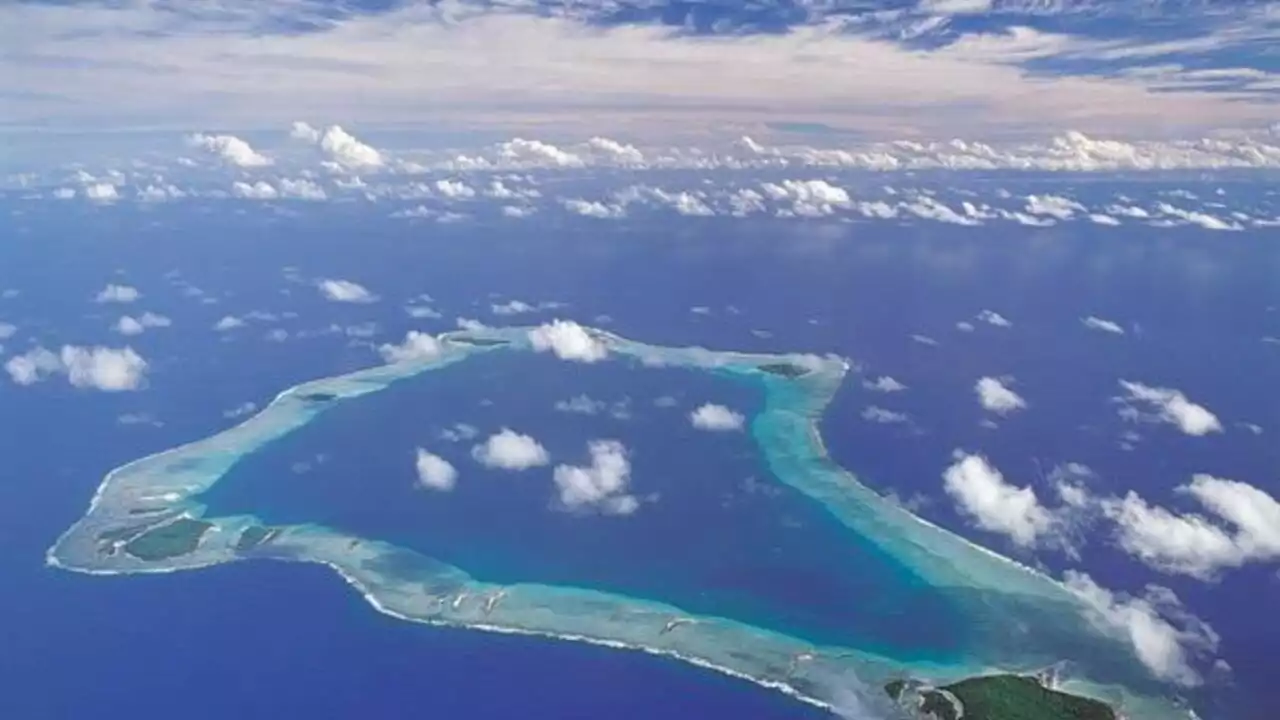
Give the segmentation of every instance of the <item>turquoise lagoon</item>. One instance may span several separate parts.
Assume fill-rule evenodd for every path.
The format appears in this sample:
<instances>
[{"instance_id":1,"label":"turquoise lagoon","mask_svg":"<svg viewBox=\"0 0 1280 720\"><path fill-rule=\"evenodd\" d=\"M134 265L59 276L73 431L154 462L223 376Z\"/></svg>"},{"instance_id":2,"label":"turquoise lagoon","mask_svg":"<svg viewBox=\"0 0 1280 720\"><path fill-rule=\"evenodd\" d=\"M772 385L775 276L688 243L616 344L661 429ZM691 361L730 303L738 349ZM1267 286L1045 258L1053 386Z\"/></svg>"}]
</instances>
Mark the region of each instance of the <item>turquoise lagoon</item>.
<instances>
[{"instance_id":1,"label":"turquoise lagoon","mask_svg":"<svg viewBox=\"0 0 1280 720\"><path fill-rule=\"evenodd\" d=\"M557 534L533 527L487 527L466 508L467 466L456 497L412 498L404 504L427 513L420 522L381 527L376 515L327 502L325 490L282 468L290 443L342 437L342 429L412 388L428 403L464 381L520 373L520 362L538 362L524 328L451 332L436 357L367 369L290 388L257 415L217 435L130 463L108 474L86 514L49 550L50 563L89 573L164 572L254 558L323 563L334 569L380 610L408 620L571 639L671 655L773 687L810 702L827 705L851 679L877 685L904 674L942 682L998 670L1028 671L1068 661L1069 689L1120 704L1131 718L1157 720L1184 715L1143 668L1117 630L1095 623L1080 600L1053 580L929 525L872 492L827 457L817 423L849 367L841 358L794 355L753 355L651 346L592 330L610 350L609 373L688 375L752 411L748 434L695 441L716 442L728 465L706 466L691 495L687 476L657 487L644 479L700 473L697 452L634 454L636 494L657 493L634 517L613 518L560 533L562 547L518 540ZM131 554L129 539L147 534L167 540L164 528L195 531L166 556ZM714 505L715 493L747 476L770 500L727 509ZM709 533L696 520L716 512L733 515L735 532ZM693 442L677 409L660 443ZM512 477L521 492L548 492L546 478ZM575 522L561 513L532 512L539 522ZM592 374L590 366L564 364L567 373ZM377 486L376 465L358 481ZM557 461L572 462L566 449L552 447ZM395 503L371 489L372 503Z\"/></svg>"}]
</instances>

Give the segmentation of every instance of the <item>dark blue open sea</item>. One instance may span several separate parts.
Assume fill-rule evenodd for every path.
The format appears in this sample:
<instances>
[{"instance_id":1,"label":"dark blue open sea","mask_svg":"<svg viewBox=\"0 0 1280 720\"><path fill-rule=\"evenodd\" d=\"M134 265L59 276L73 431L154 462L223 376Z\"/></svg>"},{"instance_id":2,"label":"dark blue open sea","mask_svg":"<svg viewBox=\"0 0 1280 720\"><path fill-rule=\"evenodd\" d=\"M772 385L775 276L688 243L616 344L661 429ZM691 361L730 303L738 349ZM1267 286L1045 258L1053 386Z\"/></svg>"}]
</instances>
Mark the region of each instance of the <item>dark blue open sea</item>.
<instances>
[{"instance_id":1,"label":"dark blue open sea","mask_svg":"<svg viewBox=\"0 0 1280 720\"><path fill-rule=\"evenodd\" d=\"M227 427L225 412L249 400L262 405L284 387L377 362L369 343L398 341L409 328L441 332L461 316L500 325L488 305L512 299L565 305L516 320L531 323L559 315L650 343L743 350L835 352L911 386L904 394L870 396L852 374L822 424L832 457L876 488L917 504L923 516L1006 553L1014 550L962 522L942 490L941 474L956 449L981 451L1018 484L1039 483L1038 469L1074 460L1098 470L1100 491L1136 490L1161 505L1196 471L1237 479L1279 493L1280 347L1260 339L1280 335L1280 246L1262 230L1217 235L1184 228L982 227L681 219L622 224L551 220L521 223L404 224L356 205L317 206L302 217L204 201L153 209L24 203L0 246L0 286L21 292L0 302L0 319L20 326L5 355L34 344L124 344L109 328L122 310L90 301L106 282L128 282L145 295L134 308L170 315L175 324L127 340L152 364L142 392L110 394L76 390L59 379L26 388L0 382L4 477L0 488L0 718L418 717L803 718L824 714L755 686L660 658L559 642L421 627L379 615L326 568L263 561L157 576L89 577L45 568L43 552L83 511L103 475L118 464ZM683 417L695 405L714 400L747 412L761 401L754 388L724 379L669 370L570 366L541 357L493 355L343 406L246 462L208 497L217 509L256 511L268 520L318 520L437 553L484 579L552 579L707 606L748 620L789 608L795 632L827 637L856 633L906 654L963 650L963 631L948 636L931 615L914 627L883 622L875 603L908 601L876 592L897 570L868 548L830 542L831 531L801 498L758 489L768 478L744 434L696 433ZM1280 586L1274 567L1245 567L1215 584L1153 574L1098 538L1075 560L1049 553L1031 559L1053 572L1082 567L1104 586L1138 592L1149 581L1170 586L1223 636L1220 653L1235 668L1226 720L1274 719L1280 626L1271 617ZM617 437L634 449L634 491L646 501L633 518L573 517L550 508L549 467L517 474L482 470L467 458L469 443L444 444L437 431L459 421L491 433L505 424L539 438L558 462L585 462L587 438ZM1196 440L1146 427L1134 449L1122 450L1114 397L1120 377L1182 389L1221 416L1229 432ZM972 392L977 376L1012 374L1032 410L987 429ZM413 448L419 444L454 461L461 473L455 493L433 496L412 487ZM556 414L550 404L582 392L609 402L630 396L631 420ZM308 281L335 276L367 284L381 299L367 306L326 303ZM954 326L986 308L1003 313L1015 326L960 333ZM1122 339L1083 330L1081 316L1114 317L1135 329ZM909 426L869 424L859 414L871 403L910 414ZM415 320L401 308L423 292L443 317ZM260 313L234 333L213 332L219 317ZM823 572L843 562L874 569L868 576ZM855 602L865 613L842 625L839 614ZM343 329L376 322L372 339ZM1236 430L1238 421L1265 427L1262 436ZM654 407L660 394L677 397L677 408Z\"/></svg>"}]
</instances>

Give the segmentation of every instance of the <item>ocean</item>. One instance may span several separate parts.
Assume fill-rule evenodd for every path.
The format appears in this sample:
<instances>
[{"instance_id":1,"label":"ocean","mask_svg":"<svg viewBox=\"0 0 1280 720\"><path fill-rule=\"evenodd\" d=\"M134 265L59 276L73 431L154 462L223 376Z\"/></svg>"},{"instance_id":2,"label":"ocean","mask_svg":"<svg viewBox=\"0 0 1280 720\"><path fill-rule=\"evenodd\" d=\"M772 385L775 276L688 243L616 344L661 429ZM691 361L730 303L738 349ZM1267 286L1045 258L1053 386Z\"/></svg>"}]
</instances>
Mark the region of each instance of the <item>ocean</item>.
<instances>
[{"instance_id":1,"label":"ocean","mask_svg":"<svg viewBox=\"0 0 1280 720\"><path fill-rule=\"evenodd\" d=\"M171 315L175 324L127 340L152 363L148 387L141 393L95 394L52 381L29 388L0 384L0 426L6 428L6 482L0 485L0 576L4 577L0 710L6 717L56 718L180 708L187 717L388 716L454 711L472 717L705 716L798 717L822 714L761 688L659 658L553 642L419 627L380 616L325 569L261 561L171 575L92 578L44 568L44 549L81 514L103 473L130 459L209 434L235 421L222 415L245 401L263 404L283 387L377 362L367 343L398 340L407 329L443 330L461 316L498 324L488 305L510 299L565 304L520 322L564 316L654 344L847 354L870 375L890 374L911 388L894 396L871 395L851 374L822 424L830 455L870 485L912 503L924 517L1016 556L1000 539L969 528L941 491L941 474L956 449L984 452L1018 484L1041 483L1044 469L1073 460L1095 468L1099 490L1136 490L1155 503L1177 503L1174 487L1200 471L1239 479L1277 493L1279 408L1264 391L1280 386L1279 347L1261 340L1280 333L1280 250L1259 230L1223 236L1182 228L969 228L716 220L626 226L577 221L485 226L402 223L350 206L319 207L303 216L232 213L214 202L205 211L24 205L23 231L0 247L0 285L21 291L0 303L0 319L21 326L6 354L29 342L121 345L109 327L122 309L94 305L90 299L106 282L128 282L144 291L138 308ZM1265 613L1279 589L1273 567L1246 567L1213 584L1152 573L1096 537L1077 560L1051 553L1020 557L1054 572L1081 566L1103 585L1137 592L1149 581L1169 586L1222 636L1220 653L1235 669L1231 718L1264 718L1280 701L1270 682L1280 635ZM411 486L411 444L432 444L436 426L467 419L438 409L426 391L415 397L383 394L397 420L382 430L364 425L387 449L363 459L331 450L332 469L365 467L366 480L332 487L355 519L375 525L383 501L422 498ZM635 488L659 495L624 523L680 519L683 533L715 533L716 504L752 474L746 454L728 454L741 468L701 467L716 483L641 474L642 463L699 470L692 454L664 456L637 445ZM1115 414L1119 378L1183 389L1229 423L1225 434L1191 439L1157 427L1128 425ZM538 531L522 562L574 550L573 526L541 533L570 519L546 507L549 489L516 474L476 481L513 484L501 521L469 530L473 539ZM971 387L980 375L1012 375L1031 408L986 428ZM318 277L347 277L375 289L382 301L368 306L326 303L307 282ZM582 436L598 428L551 424L534 432L559 457L582 459ZM646 557L652 582L673 582L658 559L675 551L618 540L616 550ZM1118 319L1131 329L1122 339L1084 331L1079 321L1086 314ZM753 401L747 389L714 382L696 395L746 407ZM861 419L868 403L907 413L912 423L883 425ZM1014 327L955 328L986 308L1007 316ZM474 383L460 383L468 413L492 430ZM411 318L401 308L422 292L443 318ZM646 577L619 566L595 566L591 577L638 583ZM550 385L529 393L528 407L544 410L569 387ZM259 313L236 333L213 332L219 317ZM489 557L491 572L520 573L516 557ZM450 503L494 504L464 495L471 466ZM1130 450L1119 447L1120 433L1135 428L1143 436ZM656 423L646 431L660 443L677 425ZM319 473L281 474L294 487ZM654 412L634 390L633 414ZM324 498L288 493L311 510ZM607 376L590 393L610 400ZM342 440L337 427L313 454ZM379 326L372 339L357 328L370 320ZM1246 421L1265 428L1260 436L1236 426ZM731 515L764 523L770 513ZM832 618L816 606L813 624ZM461 542L454 553L484 551Z\"/></svg>"}]
</instances>

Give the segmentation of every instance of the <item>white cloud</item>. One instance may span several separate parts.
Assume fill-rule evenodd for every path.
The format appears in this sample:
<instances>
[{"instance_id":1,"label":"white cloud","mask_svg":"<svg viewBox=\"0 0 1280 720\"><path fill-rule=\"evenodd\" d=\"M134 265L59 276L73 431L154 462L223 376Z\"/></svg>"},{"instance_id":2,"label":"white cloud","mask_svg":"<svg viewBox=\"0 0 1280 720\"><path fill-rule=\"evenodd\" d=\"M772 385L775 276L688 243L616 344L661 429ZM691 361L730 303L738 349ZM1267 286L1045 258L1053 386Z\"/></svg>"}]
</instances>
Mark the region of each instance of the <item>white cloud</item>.
<instances>
[{"instance_id":1,"label":"white cloud","mask_svg":"<svg viewBox=\"0 0 1280 720\"><path fill-rule=\"evenodd\" d=\"M336 124L328 127L318 139L319 148L334 162L346 169L366 169L382 167L384 159L379 151L359 140ZM302 139L308 139L315 133L308 133L295 122L293 136Z\"/></svg>"},{"instance_id":2,"label":"white cloud","mask_svg":"<svg viewBox=\"0 0 1280 720\"><path fill-rule=\"evenodd\" d=\"M245 326L245 321L237 317L228 315L223 317L213 326L215 330L222 332Z\"/></svg>"},{"instance_id":3,"label":"white cloud","mask_svg":"<svg viewBox=\"0 0 1280 720\"><path fill-rule=\"evenodd\" d=\"M982 456L957 452L955 462L946 469L943 475L945 491L951 496L962 513L973 520L981 529L1004 535L1020 547L1034 547L1056 532L1057 521L1049 510L1041 504L1031 487L1017 487L1006 482L1002 474Z\"/></svg>"},{"instance_id":4,"label":"white cloud","mask_svg":"<svg viewBox=\"0 0 1280 720\"><path fill-rule=\"evenodd\" d=\"M1052 195L1031 195L1026 198L1026 212L1035 215L1046 215L1062 220L1072 219L1076 212L1086 212L1086 207L1068 198Z\"/></svg>"},{"instance_id":5,"label":"white cloud","mask_svg":"<svg viewBox=\"0 0 1280 720\"><path fill-rule=\"evenodd\" d=\"M36 347L23 354L12 357L7 361L5 368L13 382L19 385L30 385L42 380L48 375L62 371L63 366L58 355L42 347Z\"/></svg>"},{"instance_id":6,"label":"white cloud","mask_svg":"<svg viewBox=\"0 0 1280 720\"><path fill-rule=\"evenodd\" d=\"M871 380L864 380L862 384L865 389L877 392L886 393L891 393L905 391L907 386L894 378L890 376L881 376Z\"/></svg>"},{"instance_id":7,"label":"white cloud","mask_svg":"<svg viewBox=\"0 0 1280 720\"><path fill-rule=\"evenodd\" d=\"M598 201L588 201L581 199L569 199L562 201L563 206L569 211L575 214L600 219L616 219L626 216L625 208L619 205L607 205Z\"/></svg>"},{"instance_id":8,"label":"white cloud","mask_svg":"<svg viewBox=\"0 0 1280 720\"><path fill-rule=\"evenodd\" d=\"M1217 522L1201 514L1180 514L1149 504L1138 494L1130 492L1123 498L1113 498L1103 502L1104 513L1116 525L1120 547L1151 567L1166 572L1187 575L1202 579L1213 579L1224 569L1239 567L1250 562L1280 561L1280 502L1266 492L1248 484L1197 473L1190 483L1180 486L1176 491L1197 501Z\"/></svg>"},{"instance_id":9,"label":"white cloud","mask_svg":"<svg viewBox=\"0 0 1280 720\"><path fill-rule=\"evenodd\" d=\"M1124 335L1125 331L1123 327L1113 321L1094 316L1089 316L1081 319L1082 324L1089 329L1111 334Z\"/></svg>"},{"instance_id":10,"label":"white cloud","mask_svg":"<svg viewBox=\"0 0 1280 720\"><path fill-rule=\"evenodd\" d=\"M705 403L690 413L689 417L692 424L695 428L712 431L733 431L742 429L745 422L745 416L719 404Z\"/></svg>"},{"instance_id":11,"label":"white cloud","mask_svg":"<svg viewBox=\"0 0 1280 720\"><path fill-rule=\"evenodd\" d=\"M279 192L269 183L263 180L259 180L251 184L245 182L239 181L234 182L232 186L232 192L235 196L248 199L267 200L275 199L279 197Z\"/></svg>"},{"instance_id":12,"label":"white cloud","mask_svg":"<svg viewBox=\"0 0 1280 720\"><path fill-rule=\"evenodd\" d=\"M369 303L377 300L377 296L372 293L365 287L355 282L341 279L323 279L318 282L318 289L326 299L337 302L356 303Z\"/></svg>"},{"instance_id":13,"label":"white cloud","mask_svg":"<svg viewBox=\"0 0 1280 720\"><path fill-rule=\"evenodd\" d=\"M1121 415L1127 419L1157 421L1173 425L1186 435L1201 436L1223 432L1223 427L1217 416L1203 406L1192 402L1180 391L1175 389L1149 386L1136 382L1121 380L1120 385L1127 395L1116 399L1122 403ZM1146 408L1147 412L1143 413L1138 407Z\"/></svg>"},{"instance_id":14,"label":"white cloud","mask_svg":"<svg viewBox=\"0 0 1280 720\"><path fill-rule=\"evenodd\" d=\"M1000 314L991 310L984 309L976 315L977 320L993 326L1005 328L1012 327L1012 322Z\"/></svg>"},{"instance_id":15,"label":"white cloud","mask_svg":"<svg viewBox=\"0 0 1280 720\"><path fill-rule=\"evenodd\" d=\"M141 293L135 288L131 286L113 284L109 284L95 296L95 301L99 303L133 303L141 297Z\"/></svg>"},{"instance_id":16,"label":"white cloud","mask_svg":"<svg viewBox=\"0 0 1280 720\"><path fill-rule=\"evenodd\" d=\"M861 416L865 421L881 424L906 424L911 422L909 416L902 412L890 410L873 405L869 405L862 411Z\"/></svg>"},{"instance_id":17,"label":"white cloud","mask_svg":"<svg viewBox=\"0 0 1280 720\"><path fill-rule=\"evenodd\" d=\"M477 195L475 189L460 181L448 179L442 179L435 183L436 190L444 197L450 199L468 199L473 198Z\"/></svg>"},{"instance_id":18,"label":"white cloud","mask_svg":"<svg viewBox=\"0 0 1280 720\"><path fill-rule=\"evenodd\" d=\"M130 348L116 349L101 347L88 348L73 346L64 346L59 356L71 383L75 387L92 388L107 391L120 391L137 389L142 385L148 365L146 361Z\"/></svg>"},{"instance_id":19,"label":"white cloud","mask_svg":"<svg viewBox=\"0 0 1280 720\"><path fill-rule=\"evenodd\" d=\"M3 26L22 30L6 40L64 61L39 64L20 54L0 60L13 123L33 127L41 119L65 125L98 118L98 127L126 126L134 117L173 127L194 123L288 122L300 111L372 123L442 123L473 117L475 129L516 124L528 128L596 123L605 116L646 128L679 116L692 134L732 121L759 123L798 117L841 124L854 132L883 136L909 124L913 136L955 137L975 128L1119 130L1134 137L1166 126L1174 133L1191 128L1259 124L1275 120L1264 93L1217 92L1170 84L1167 75L1034 73L1022 65L1031 60L1109 53L1103 57L1150 59L1160 50L1124 39L1109 42L1027 28L961 35L957 41L926 48L877 32L855 32L831 15L817 11L811 24L778 34L727 33L708 43L701 37L674 37L660 23L598 27L574 13L541 15L504 8L487 12L404 3L386 12L335 14L305 3L222 1L217 12L173 15L164 4L134 3L84 7L21 3L4 5ZM530 48L519 63L493 73L494 47ZM262 32L282 17L311 24L315 32ZM950 154L986 160L982 148L956 144ZM1233 32L1258 38L1262 22ZM165 58L165 77L157 77L153 58ZM1247 82L1272 83L1275 73L1266 74ZM93 67L93 73L67 71L72 67Z\"/></svg>"},{"instance_id":20,"label":"white cloud","mask_svg":"<svg viewBox=\"0 0 1280 720\"><path fill-rule=\"evenodd\" d=\"M125 315L120 318L114 327L115 331L123 335L139 335L149 328L169 327L173 322L167 317L150 312L146 312L137 317Z\"/></svg>"},{"instance_id":21,"label":"white cloud","mask_svg":"<svg viewBox=\"0 0 1280 720\"><path fill-rule=\"evenodd\" d=\"M187 137L188 144L215 155L228 164L243 168L251 168L268 166L272 164L272 160L256 151L245 141L237 137L229 135L211 135L196 133Z\"/></svg>"},{"instance_id":22,"label":"white cloud","mask_svg":"<svg viewBox=\"0 0 1280 720\"><path fill-rule=\"evenodd\" d=\"M586 415L595 415L601 413L607 408L608 404L601 400L596 400L584 394L575 396L567 400L557 401L554 406L556 410L562 412Z\"/></svg>"},{"instance_id":23,"label":"white cloud","mask_svg":"<svg viewBox=\"0 0 1280 720\"><path fill-rule=\"evenodd\" d=\"M18 329L15 325L8 323L0 322L0 340L5 340L14 336Z\"/></svg>"},{"instance_id":24,"label":"white cloud","mask_svg":"<svg viewBox=\"0 0 1280 720\"><path fill-rule=\"evenodd\" d=\"M1026 409L1028 402L999 379L992 377L982 377L975 385L975 391L983 408L1001 415L1007 415L1015 411Z\"/></svg>"},{"instance_id":25,"label":"white cloud","mask_svg":"<svg viewBox=\"0 0 1280 720\"><path fill-rule=\"evenodd\" d=\"M554 470L553 479L558 491L558 499L561 506L569 510L579 511L593 509L605 514L626 515L633 513L639 506L639 501L627 492L630 480L631 466L626 449L621 442L614 440L597 440L589 443L588 448L591 458L591 465L586 467L559 465Z\"/></svg>"},{"instance_id":26,"label":"white cloud","mask_svg":"<svg viewBox=\"0 0 1280 720\"><path fill-rule=\"evenodd\" d=\"M239 418L257 411L258 407L256 403L249 401L248 401L222 412L223 418L232 419Z\"/></svg>"},{"instance_id":27,"label":"white cloud","mask_svg":"<svg viewBox=\"0 0 1280 720\"><path fill-rule=\"evenodd\" d=\"M513 315L525 313L536 312L539 308L519 300L512 300L506 303L491 305L491 313L498 315Z\"/></svg>"},{"instance_id":28,"label":"white cloud","mask_svg":"<svg viewBox=\"0 0 1280 720\"><path fill-rule=\"evenodd\" d=\"M131 348L114 349L103 347L85 347L66 345L56 354L42 347L33 348L26 353L12 358L7 362L5 368L14 382L21 385L29 385L40 381L53 374L65 374L71 385L80 388L91 388L106 391L118 391L135 390L143 385L148 363Z\"/></svg>"},{"instance_id":29,"label":"white cloud","mask_svg":"<svg viewBox=\"0 0 1280 720\"><path fill-rule=\"evenodd\" d=\"M396 363L430 359L439 355L443 348L439 340L430 334L417 331L410 331L406 333L403 343L397 344L384 344L379 347L378 351L387 363Z\"/></svg>"},{"instance_id":30,"label":"white cloud","mask_svg":"<svg viewBox=\"0 0 1280 720\"><path fill-rule=\"evenodd\" d=\"M1175 218L1185 224L1196 225L1206 230L1225 231L1238 231L1244 229L1239 224L1221 219L1215 216L1202 212L1184 210L1165 203L1157 203L1156 210L1166 216Z\"/></svg>"},{"instance_id":31,"label":"white cloud","mask_svg":"<svg viewBox=\"0 0 1280 720\"><path fill-rule=\"evenodd\" d=\"M281 196L289 198L314 201L327 200L327 193L323 188L313 181L306 179L290 180L292 179L284 178L279 181L279 192Z\"/></svg>"},{"instance_id":32,"label":"white cloud","mask_svg":"<svg viewBox=\"0 0 1280 720\"><path fill-rule=\"evenodd\" d=\"M458 473L455 467L445 459L429 452L419 446L416 450L416 459L415 466L419 483L422 487L442 491L449 491L455 487Z\"/></svg>"},{"instance_id":33,"label":"white cloud","mask_svg":"<svg viewBox=\"0 0 1280 720\"><path fill-rule=\"evenodd\" d=\"M1193 659L1216 650L1219 640L1212 628L1186 611L1171 590L1157 586L1149 586L1144 597L1131 597L1102 588L1086 574L1067 570L1064 579L1066 586L1084 602L1090 611L1088 617L1099 629L1130 644L1141 662L1158 678L1186 686L1197 686L1203 681L1192 665Z\"/></svg>"},{"instance_id":34,"label":"white cloud","mask_svg":"<svg viewBox=\"0 0 1280 720\"><path fill-rule=\"evenodd\" d=\"M561 359L590 363L604 359L607 355L607 347L576 322L557 319L529 331L528 336L534 350L538 352L550 351Z\"/></svg>"},{"instance_id":35,"label":"white cloud","mask_svg":"<svg viewBox=\"0 0 1280 720\"><path fill-rule=\"evenodd\" d=\"M764 183L761 188L767 196L776 201L790 203L790 212L800 217L820 217L833 214L837 209L848 208L851 204L850 196L846 190L819 179L802 181L798 180L784 180L779 183Z\"/></svg>"},{"instance_id":36,"label":"white cloud","mask_svg":"<svg viewBox=\"0 0 1280 720\"><path fill-rule=\"evenodd\" d=\"M321 131L307 123L302 121L295 121L291 124L290 137L305 142L313 144L319 143L322 135Z\"/></svg>"},{"instance_id":37,"label":"white cloud","mask_svg":"<svg viewBox=\"0 0 1280 720\"><path fill-rule=\"evenodd\" d=\"M550 460L548 451L531 436L518 433L508 428L503 428L501 431L489 437L486 442L473 447L472 456L476 461L487 467L509 470L523 470L548 464Z\"/></svg>"},{"instance_id":38,"label":"white cloud","mask_svg":"<svg viewBox=\"0 0 1280 720\"><path fill-rule=\"evenodd\" d=\"M479 435L478 429L471 425L464 423L455 423L453 426L443 429L440 433L440 439L450 442L461 442L473 439Z\"/></svg>"}]
</instances>

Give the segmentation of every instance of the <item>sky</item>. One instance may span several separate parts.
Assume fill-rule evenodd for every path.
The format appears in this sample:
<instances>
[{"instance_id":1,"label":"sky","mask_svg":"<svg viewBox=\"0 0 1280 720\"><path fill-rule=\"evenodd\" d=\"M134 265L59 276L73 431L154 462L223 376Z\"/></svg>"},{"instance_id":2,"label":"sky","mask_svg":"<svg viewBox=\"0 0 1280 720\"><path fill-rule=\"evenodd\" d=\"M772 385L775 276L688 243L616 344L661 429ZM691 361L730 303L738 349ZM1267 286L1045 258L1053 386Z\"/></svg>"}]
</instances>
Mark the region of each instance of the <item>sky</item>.
<instances>
[{"instance_id":1,"label":"sky","mask_svg":"<svg viewBox=\"0 0 1280 720\"><path fill-rule=\"evenodd\" d=\"M477 131L610 133L632 139L699 138L758 133L777 126L877 140L1041 138L1070 130L1122 139L1196 138L1226 130L1262 132L1278 120L1280 3L1171 0L780 0L669 2L654 0L501 0L494 2L360 0L21 0L0 6L0 126L10 131L263 130L307 118L366 129L410 127L465 137Z\"/></svg>"}]
</instances>

